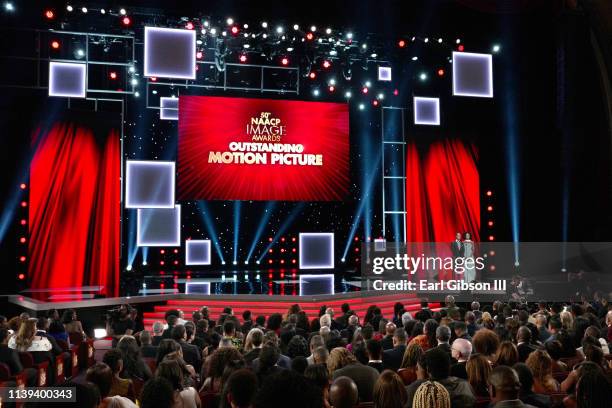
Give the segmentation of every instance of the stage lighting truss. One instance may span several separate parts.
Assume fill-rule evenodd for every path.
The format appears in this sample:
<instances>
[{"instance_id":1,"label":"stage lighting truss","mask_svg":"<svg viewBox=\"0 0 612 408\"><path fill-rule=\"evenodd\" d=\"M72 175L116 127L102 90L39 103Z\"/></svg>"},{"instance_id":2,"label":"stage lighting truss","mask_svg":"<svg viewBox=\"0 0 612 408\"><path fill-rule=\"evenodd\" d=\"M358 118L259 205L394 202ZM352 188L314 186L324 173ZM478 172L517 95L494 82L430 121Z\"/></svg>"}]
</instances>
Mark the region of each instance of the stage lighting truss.
<instances>
[{"instance_id":1,"label":"stage lighting truss","mask_svg":"<svg viewBox=\"0 0 612 408\"><path fill-rule=\"evenodd\" d=\"M334 269L334 233L299 233L299 269ZM316 250L313 250L312 246L316 247Z\"/></svg>"},{"instance_id":2,"label":"stage lighting truss","mask_svg":"<svg viewBox=\"0 0 612 408\"><path fill-rule=\"evenodd\" d=\"M331 295L335 294L335 274L301 274L299 277L299 292L300 296L317 295Z\"/></svg>"}]
</instances>

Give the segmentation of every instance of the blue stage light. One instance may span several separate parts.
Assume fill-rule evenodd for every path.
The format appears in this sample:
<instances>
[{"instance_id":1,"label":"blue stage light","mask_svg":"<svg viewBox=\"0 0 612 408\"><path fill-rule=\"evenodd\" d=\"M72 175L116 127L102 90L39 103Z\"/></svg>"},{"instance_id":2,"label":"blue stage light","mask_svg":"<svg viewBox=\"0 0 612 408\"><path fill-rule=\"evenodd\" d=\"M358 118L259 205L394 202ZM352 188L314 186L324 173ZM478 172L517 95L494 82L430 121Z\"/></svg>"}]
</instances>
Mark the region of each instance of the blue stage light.
<instances>
[{"instance_id":1,"label":"blue stage light","mask_svg":"<svg viewBox=\"0 0 612 408\"><path fill-rule=\"evenodd\" d=\"M233 251L233 264L235 265L237 264L238 252L239 233L240 223L241 201L234 201L234 209L233 213L234 219L234 228Z\"/></svg>"},{"instance_id":2,"label":"blue stage light","mask_svg":"<svg viewBox=\"0 0 612 408\"><path fill-rule=\"evenodd\" d=\"M198 200L197 204L203 223L219 257L223 266L225 262L221 248L219 244L219 239L215 229L214 223L210 211L206 202L202 200Z\"/></svg>"}]
</instances>

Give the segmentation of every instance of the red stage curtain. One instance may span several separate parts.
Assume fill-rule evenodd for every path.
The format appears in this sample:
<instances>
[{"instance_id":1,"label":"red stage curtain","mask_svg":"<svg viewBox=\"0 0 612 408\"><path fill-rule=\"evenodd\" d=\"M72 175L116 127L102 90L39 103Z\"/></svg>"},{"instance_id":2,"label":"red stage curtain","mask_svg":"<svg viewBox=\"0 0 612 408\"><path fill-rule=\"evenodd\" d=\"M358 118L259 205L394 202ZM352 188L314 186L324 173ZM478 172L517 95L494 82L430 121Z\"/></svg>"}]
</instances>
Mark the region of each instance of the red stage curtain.
<instances>
[{"instance_id":1,"label":"red stage curtain","mask_svg":"<svg viewBox=\"0 0 612 408\"><path fill-rule=\"evenodd\" d=\"M452 140L435 141L426 149L419 149L414 142L407 142L406 173L406 209L407 213L406 224L407 242L449 243L454 240L456 232L471 232L473 241L478 242L480 238L480 209L479 176L477 165L478 155L473 144L456 139ZM450 256L450 246L439 245L436 247L448 250L448 254L437 254L443 256Z\"/></svg>"},{"instance_id":2,"label":"red stage curtain","mask_svg":"<svg viewBox=\"0 0 612 408\"><path fill-rule=\"evenodd\" d=\"M120 141L117 131L110 131L104 139L96 138L91 130L83 126L70 123L63 123L52 126L50 130L37 130L33 138L34 153L30 169L30 202L29 279L31 288L49 288L76 287L86 285L101 285L106 296L117 296L119 287L120 197Z\"/></svg>"}]
</instances>

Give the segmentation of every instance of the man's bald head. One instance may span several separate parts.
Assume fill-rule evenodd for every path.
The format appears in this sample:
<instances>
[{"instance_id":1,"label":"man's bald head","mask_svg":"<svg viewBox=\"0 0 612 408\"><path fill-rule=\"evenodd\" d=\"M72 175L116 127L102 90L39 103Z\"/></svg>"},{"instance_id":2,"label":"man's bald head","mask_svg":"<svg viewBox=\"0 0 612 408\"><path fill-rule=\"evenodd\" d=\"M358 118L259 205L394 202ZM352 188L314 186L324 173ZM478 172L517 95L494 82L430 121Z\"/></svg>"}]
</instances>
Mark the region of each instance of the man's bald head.
<instances>
[{"instance_id":1,"label":"man's bald head","mask_svg":"<svg viewBox=\"0 0 612 408\"><path fill-rule=\"evenodd\" d=\"M330 388L329 394L331 405L335 408L351 408L358 404L358 391L356 383L350 378L345 376L341 376L334 380Z\"/></svg>"},{"instance_id":2,"label":"man's bald head","mask_svg":"<svg viewBox=\"0 0 612 408\"><path fill-rule=\"evenodd\" d=\"M490 394L492 402L496 402L508 400L513 400L518 398L520 387L520 383L518 375L515 370L507 366L499 366L493 369L489 378L490 387Z\"/></svg>"},{"instance_id":3,"label":"man's bald head","mask_svg":"<svg viewBox=\"0 0 612 408\"><path fill-rule=\"evenodd\" d=\"M520 342L524 342L529 343L531 340L531 332L529 328L525 326L520 326L517 332L517 341Z\"/></svg>"}]
</instances>

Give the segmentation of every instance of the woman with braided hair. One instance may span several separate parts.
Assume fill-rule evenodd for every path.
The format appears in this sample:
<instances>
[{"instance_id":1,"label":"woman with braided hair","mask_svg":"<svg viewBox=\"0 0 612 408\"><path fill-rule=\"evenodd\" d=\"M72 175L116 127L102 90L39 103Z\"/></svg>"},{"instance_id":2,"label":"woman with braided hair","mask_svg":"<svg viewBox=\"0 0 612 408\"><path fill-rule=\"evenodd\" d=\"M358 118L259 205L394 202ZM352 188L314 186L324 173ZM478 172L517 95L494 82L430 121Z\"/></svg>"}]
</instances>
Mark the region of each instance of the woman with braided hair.
<instances>
[{"instance_id":1,"label":"woman with braided hair","mask_svg":"<svg viewBox=\"0 0 612 408\"><path fill-rule=\"evenodd\" d=\"M418 387L414 395L412 408L450 408L451 406L449 393L441 383L434 381L426 381Z\"/></svg>"}]
</instances>

